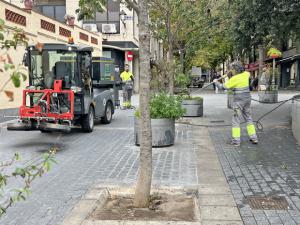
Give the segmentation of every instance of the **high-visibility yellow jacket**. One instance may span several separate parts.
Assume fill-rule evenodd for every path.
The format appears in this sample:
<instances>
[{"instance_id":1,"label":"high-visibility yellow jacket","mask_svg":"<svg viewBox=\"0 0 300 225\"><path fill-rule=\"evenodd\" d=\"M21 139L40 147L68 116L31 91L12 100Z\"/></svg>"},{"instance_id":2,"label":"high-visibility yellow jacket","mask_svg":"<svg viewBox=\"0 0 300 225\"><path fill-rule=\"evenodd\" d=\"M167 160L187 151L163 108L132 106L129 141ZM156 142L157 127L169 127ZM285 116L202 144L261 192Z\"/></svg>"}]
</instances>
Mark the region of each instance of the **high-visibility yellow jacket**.
<instances>
[{"instance_id":1,"label":"high-visibility yellow jacket","mask_svg":"<svg viewBox=\"0 0 300 225\"><path fill-rule=\"evenodd\" d=\"M120 76L123 82L124 82L123 89L123 90L127 91L125 90L132 90L133 88L133 75L130 71L126 72L128 71L123 71L125 72L122 72Z\"/></svg>"},{"instance_id":2,"label":"high-visibility yellow jacket","mask_svg":"<svg viewBox=\"0 0 300 225\"><path fill-rule=\"evenodd\" d=\"M133 80L130 78L134 76L133 75L130 71L126 72L128 71L123 71L125 72L122 72L120 76L123 82L129 81Z\"/></svg>"},{"instance_id":3,"label":"high-visibility yellow jacket","mask_svg":"<svg viewBox=\"0 0 300 225\"><path fill-rule=\"evenodd\" d=\"M232 77L226 82L225 81L224 87L225 89L229 89L233 91L234 95L234 99L240 99L251 98L250 93L249 83L250 73L246 71L245 72L235 75Z\"/></svg>"}]
</instances>

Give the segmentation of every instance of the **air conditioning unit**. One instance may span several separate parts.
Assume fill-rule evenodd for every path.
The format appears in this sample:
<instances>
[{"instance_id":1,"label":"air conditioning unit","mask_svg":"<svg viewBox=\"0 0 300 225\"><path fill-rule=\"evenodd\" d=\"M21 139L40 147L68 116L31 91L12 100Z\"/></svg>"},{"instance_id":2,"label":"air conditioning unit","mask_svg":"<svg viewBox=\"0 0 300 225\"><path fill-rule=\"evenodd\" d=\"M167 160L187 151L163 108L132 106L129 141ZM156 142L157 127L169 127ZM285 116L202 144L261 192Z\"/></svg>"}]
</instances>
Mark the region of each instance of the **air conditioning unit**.
<instances>
[{"instance_id":1,"label":"air conditioning unit","mask_svg":"<svg viewBox=\"0 0 300 225\"><path fill-rule=\"evenodd\" d=\"M97 25L95 24L83 24L83 29L84 29L91 32L96 32L97 33L98 32Z\"/></svg>"},{"instance_id":2,"label":"air conditioning unit","mask_svg":"<svg viewBox=\"0 0 300 225\"><path fill-rule=\"evenodd\" d=\"M110 34L117 33L116 26L116 24L102 24L102 33L106 34Z\"/></svg>"}]
</instances>

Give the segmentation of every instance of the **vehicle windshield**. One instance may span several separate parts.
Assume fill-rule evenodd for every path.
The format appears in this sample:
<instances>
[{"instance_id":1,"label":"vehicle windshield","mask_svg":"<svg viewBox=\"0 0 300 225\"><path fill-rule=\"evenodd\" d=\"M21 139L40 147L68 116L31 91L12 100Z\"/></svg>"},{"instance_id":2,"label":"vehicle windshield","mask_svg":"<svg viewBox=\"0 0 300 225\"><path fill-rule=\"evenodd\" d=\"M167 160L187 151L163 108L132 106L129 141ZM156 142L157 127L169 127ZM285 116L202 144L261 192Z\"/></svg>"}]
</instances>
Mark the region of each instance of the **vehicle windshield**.
<instances>
[{"instance_id":1,"label":"vehicle windshield","mask_svg":"<svg viewBox=\"0 0 300 225\"><path fill-rule=\"evenodd\" d=\"M32 85L39 87L42 89L47 88L53 88L54 80L63 80L64 86L67 88L77 84L78 78L76 75L77 73L77 53L68 51L44 51L41 53L37 51L31 51L31 67Z\"/></svg>"}]
</instances>

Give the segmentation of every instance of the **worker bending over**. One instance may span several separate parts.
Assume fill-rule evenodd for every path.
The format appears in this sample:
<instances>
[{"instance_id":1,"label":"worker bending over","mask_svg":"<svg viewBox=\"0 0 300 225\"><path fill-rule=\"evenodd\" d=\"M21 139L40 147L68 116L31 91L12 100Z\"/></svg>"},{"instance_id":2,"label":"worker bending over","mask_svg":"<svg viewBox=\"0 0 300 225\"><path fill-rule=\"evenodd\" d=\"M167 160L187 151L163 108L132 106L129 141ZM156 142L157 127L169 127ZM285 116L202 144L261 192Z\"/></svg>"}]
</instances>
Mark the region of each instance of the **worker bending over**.
<instances>
[{"instance_id":1,"label":"worker bending over","mask_svg":"<svg viewBox=\"0 0 300 225\"><path fill-rule=\"evenodd\" d=\"M121 73L121 75L120 76L123 83L123 108L126 109L126 108L129 109L131 108L131 100L133 89L133 85L134 79L133 75L129 70L129 66L127 63L125 66L125 71Z\"/></svg>"},{"instance_id":2,"label":"worker bending over","mask_svg":"<svg viewBox=\"0 0 300 225\"><path fill-rule=\"evenodd\" d=\"M235 62L230 65L230 70L233 76L228 80L223 85L219 83L216 78L213 82L221 88L229 90L232 90L234 94L233 99L233 109L234 111L232 121L232 139L229 144L236 146L240 146L241 140L241 131L240 124L243 119L247 122L247 130L250 140L253 144L257 144L258 142L256 131L251 114L251 95L249 86L249 82L250 72L245 71L244 67L241 62Z\"/></svg>"}]
</instances>

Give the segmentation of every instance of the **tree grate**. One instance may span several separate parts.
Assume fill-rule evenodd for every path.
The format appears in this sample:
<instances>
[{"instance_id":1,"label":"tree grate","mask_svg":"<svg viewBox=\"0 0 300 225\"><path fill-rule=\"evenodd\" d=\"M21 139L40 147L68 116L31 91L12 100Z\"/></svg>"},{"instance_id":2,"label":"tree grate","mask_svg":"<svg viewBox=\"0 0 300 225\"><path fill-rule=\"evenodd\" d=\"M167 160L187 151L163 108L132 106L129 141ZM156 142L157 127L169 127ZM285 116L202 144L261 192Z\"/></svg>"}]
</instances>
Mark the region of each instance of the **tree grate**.
<instances>
[{"instance_id":1,"label":"tree grate","mask_svg":"<svg viewBox=\"0 0 300 225\"><path fill-rule=\"evenodd\" d=\"M278 196L270 196L266 197L256 196L250 196L252 197L248 197L245 199L247 204L249 204L252 209L257 210L286 210L290 209L290 208L286 199L284 198L286 197Z\"/></svg>"}]
</instances>

